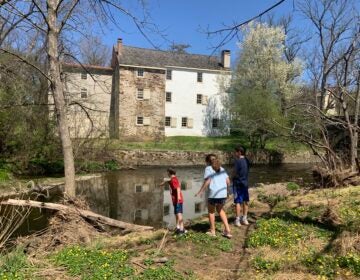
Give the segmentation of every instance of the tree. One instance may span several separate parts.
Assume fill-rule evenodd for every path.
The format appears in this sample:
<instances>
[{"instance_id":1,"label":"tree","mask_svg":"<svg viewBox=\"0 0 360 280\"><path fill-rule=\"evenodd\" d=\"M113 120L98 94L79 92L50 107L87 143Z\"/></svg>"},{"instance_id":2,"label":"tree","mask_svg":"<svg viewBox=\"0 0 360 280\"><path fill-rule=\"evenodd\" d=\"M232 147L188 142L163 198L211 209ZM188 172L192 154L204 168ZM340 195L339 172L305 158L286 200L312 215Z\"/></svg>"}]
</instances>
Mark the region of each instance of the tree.
<instances>
[{"instance_id":1,"label":"tree","mask_svg":"<svg viewBox=\"0 0 360 280\"><path fill-rule=\"evenodd\" d=\"M115 0L93 0L89 1L71 0L50 0L12 1L0 1L0 11L1 15L8 13L17 16L10 22L2 21L0 31L4 29L9 30L4 34L8 38L12 33L17 32L26 37L26 30L35 30L41 34L41 41L46 52L46 62L47 68L45 71L35 63L13 51L13 46L1 44L7 39L3 37L0 46L0 51L11 55L19 61L31 66L38 71L48 81L48 88L53 97L54 105L54 111L56 118L63 151L65 178L65 191L70 196L75 196L75 171L73 150L66 113L66 106L64 96L64 86L63 81L61 59L65 56L70 54L66 52L70 45L68 41L77 31L85 30L90 21L89 16L99 19L106 19L114 21L113 10L118 11L131 19L143 35L148 39L143 29L147 22L138 19Z\"/></svg>"},{"instance_id":2,"label":"tree","mask_svg":"<svg viewBox=\"0 0 360 280\"><path fill-rule=\"evenodd\" d=\"M80 42L80 46L81 62L84 64L92 65L107 66L110 62L111 53L111 49L108 46L104 45L99 37L90 36L85 38Z\"/></svg>"},{"instance_id":3,"label":"tree","mask_svg":"<svg viewBox=\"0 0 360 280\"><path fill-rule=\"evenodd\" d=\"M189 49L187 48L192 47L188 44L177 44L174 42L170 45L169 50L174 53L178 53L182 54L187 53L186 49Z\"/></svg>"},{"instance_id":4,"label":"tree","mask_svg":"<svg viewBox=\"0 0 360 280\"><path fill-rule=\"evenodd\" d=\"M287 61L284 56L284 49L285 35L283 30L279 27L270 27L265 24L260 23L256 23L248 26L244 31L244 40L239 44L240 50L240 55L238 60L232 88L232 112L234 123L233 125L239 126L250 134L253 143L260 142L260 146L264 147L264 141L276 130L273 120L275 119L282 123L287 105L287 100L294 92L296 88L295 78L301 74L301 63L297 60ZM254 137L260 139L255 142Z\"/></svg>"}]
</instances>

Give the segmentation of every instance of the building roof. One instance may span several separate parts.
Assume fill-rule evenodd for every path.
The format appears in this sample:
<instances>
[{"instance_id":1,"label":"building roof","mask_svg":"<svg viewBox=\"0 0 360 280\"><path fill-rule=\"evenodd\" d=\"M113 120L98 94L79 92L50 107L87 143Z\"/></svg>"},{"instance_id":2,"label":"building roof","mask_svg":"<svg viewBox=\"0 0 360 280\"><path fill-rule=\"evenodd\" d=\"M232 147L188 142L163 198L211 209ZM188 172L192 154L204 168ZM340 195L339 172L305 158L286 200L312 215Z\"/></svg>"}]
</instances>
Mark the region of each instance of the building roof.
<instances>
[{"instance_id":1,"label":"building roof","mask_svg":"<svg viewBox=\"0 0 360 280\"><path fill-rule=\"evenodd\" d=\"M144 66L152 67L165 68L166 66L170 66L190 68L206 69L213 70L224 70L225 68L221 65L219 57L213 56L209 56L196 54L180 53L173 52L169 51L165 51L141 48L128 46L123 46L122 48L121 55L119 59L119 63L123 65Z\"/></svg>"},{"instance_id":2,"label":"building roof","mask_svg":"<svg viewBox=\"0 0 360 280\"><path fill-rule=\"evenodd\" d=\"M96 65L80 64L63 62L62 64L64 71L69 72L77 72L75 73L81 72L86 73L86 72L103 74L107 74L111 75L113 71L114 70L110 67Z\"/></svg>"}]
</instances>

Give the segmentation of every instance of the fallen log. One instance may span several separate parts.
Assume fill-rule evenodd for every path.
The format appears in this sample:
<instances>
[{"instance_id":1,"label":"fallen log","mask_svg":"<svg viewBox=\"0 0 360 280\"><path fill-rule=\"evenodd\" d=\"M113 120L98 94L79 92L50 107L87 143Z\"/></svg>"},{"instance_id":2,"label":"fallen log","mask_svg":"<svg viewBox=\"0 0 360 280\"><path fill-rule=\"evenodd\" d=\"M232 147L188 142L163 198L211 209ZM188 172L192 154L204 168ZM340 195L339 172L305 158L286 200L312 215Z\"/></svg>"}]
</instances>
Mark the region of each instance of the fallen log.
<instances>
[{"instance_id":1,"label":"fallen log","mask_svg":"<svg viewBox=\"0 0 360 280\"><path fill-rule=\"evenodd\" d=\"M137 225L129 223L124 222L100 215L91 211L72 207L60 204L52 203L47 203L29 200L24 200L8 199L0 202L0 204L5 205L9 205L27 207L31 207L48 209L57 211L70 212L76 213L82 217L99 223L123 229L127 231L142 231L153 230L154 227Z\"/></svg>"}]
</instances>

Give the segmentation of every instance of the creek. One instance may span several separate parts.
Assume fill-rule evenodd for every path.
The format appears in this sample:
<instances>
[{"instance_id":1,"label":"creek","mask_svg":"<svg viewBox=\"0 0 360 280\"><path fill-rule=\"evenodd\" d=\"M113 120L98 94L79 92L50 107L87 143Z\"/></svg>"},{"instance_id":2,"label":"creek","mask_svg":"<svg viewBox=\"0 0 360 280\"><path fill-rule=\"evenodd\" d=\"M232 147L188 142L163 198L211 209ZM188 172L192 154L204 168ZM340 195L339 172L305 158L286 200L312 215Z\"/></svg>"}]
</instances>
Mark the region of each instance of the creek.
<instances>
[{"instance_id":1,"label":"creek","mask_svg":"<svg viewBox=\"0 0 360 280\"><path fill-rule=\"evenodd\" d=\"M168 187L160 187L159 185L167 175L165 167L142 167L135 170L125 170L108 172L90 179L77 181L77 196L84 198L89 205L91 210L99 214L118 220L137 224L154 226L156 228L167 226L174 227L174 221L173 208ZM251 167L249 177L250 187L254 187L261 183L262 184L295 181L301 183L311 182L312 178L311 170L312 164L283 164L278 166L264 165L258 165ZM193 166L191 167L176 167L177 175L180 181L184 199L184 219L189 220L207 214L206 196L195 197L195 193L199 190L203 181L204 166ZM46 227L51 211L34 209L26 223L21 226L15 235L34 232ZM62 191L55 191L49 201L56 201L61 200ZM231 170L231 166L224 166L227 171Z\"/></svg>"}]
</instances>

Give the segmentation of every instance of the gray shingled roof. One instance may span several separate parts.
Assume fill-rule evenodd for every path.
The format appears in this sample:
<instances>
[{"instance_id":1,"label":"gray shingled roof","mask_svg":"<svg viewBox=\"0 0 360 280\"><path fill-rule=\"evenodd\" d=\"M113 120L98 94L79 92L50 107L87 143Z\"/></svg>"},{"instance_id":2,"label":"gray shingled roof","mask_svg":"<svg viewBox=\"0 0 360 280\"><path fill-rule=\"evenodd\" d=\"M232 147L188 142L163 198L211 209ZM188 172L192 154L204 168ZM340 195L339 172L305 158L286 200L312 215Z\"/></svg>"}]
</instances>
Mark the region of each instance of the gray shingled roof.
<instances>
[{"instance_id":1,"label":"gray shingled roof","mask_svg":"<svg viewBox=\"0 0 360 280\"><path fill-rule=\"evenodd\" d=\"M168 51L164 51L149 49L140 48L128 46L122 46L122 54L120 58L120 64L128 65L141 66L155 67L164 68L167 66L174 66L192 68L206 69L215 70L219 70L224 69L220 63L219 58L214 56L198 55L199 54L177 53Z\"/></svg>"}]
</instances>

